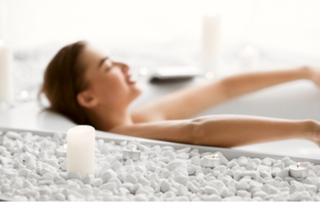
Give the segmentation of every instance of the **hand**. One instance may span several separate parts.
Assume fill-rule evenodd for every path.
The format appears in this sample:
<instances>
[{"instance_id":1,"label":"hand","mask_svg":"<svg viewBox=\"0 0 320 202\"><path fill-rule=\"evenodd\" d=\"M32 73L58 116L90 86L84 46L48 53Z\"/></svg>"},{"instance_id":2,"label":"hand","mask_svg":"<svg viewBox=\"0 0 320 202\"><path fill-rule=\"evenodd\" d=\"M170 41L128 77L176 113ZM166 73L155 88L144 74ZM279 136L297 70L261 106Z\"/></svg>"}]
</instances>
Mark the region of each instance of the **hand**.
<instances>
[{"instance_id":1,"label":"hand","mask_svg":"<svg viewBox=\"0 0 320 202\"><path fill-rule=\"evenodd\" d=\"M310 134L310 136L306 139L308 139L314 142L320 146L320 123L318 122L313 122L312 126L313 125L312 127L311 125L312 131Z\"/></svg>"}]
</instances>

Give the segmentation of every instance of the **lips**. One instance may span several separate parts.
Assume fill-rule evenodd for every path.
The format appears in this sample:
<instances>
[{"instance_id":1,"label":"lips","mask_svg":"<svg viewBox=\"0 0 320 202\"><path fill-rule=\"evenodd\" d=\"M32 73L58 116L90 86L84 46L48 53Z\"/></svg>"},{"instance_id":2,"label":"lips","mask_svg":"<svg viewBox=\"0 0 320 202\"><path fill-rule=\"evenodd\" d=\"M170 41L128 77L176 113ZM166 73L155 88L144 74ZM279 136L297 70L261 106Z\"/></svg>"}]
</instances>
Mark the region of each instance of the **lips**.
<instances>
[{"instance_id":1,"label":"lips","mask_svg":"<svg viewBox=\"0 0 320 202\"><path fill-rule=\"evenodd\" d=\"M136 80L131 76L133 75L128 75L126 79L127 83L130 85L137 83L136 82Z\"/></svg>"}]
</instances>

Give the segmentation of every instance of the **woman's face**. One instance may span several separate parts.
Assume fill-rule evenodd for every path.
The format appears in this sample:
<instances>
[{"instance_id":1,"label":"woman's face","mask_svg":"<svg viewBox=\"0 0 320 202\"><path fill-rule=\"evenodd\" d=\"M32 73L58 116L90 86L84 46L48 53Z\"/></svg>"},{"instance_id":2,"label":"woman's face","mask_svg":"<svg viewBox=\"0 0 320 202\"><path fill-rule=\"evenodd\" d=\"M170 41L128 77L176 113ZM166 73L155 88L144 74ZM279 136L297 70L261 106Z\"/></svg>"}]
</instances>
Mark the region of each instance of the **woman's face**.
<instances>
[{"instance_id":1,"label":"woman's face","mask_svg":"<svg viewBox=\"0 0 320 202\"><path fill-rule=\"evenodd\" d=\"M129 66L123 63L117 62L112 60L108 54L103 51L89 45L84 49L79 61L86 66L85 78L88 84L86 91L96 99L98 100L98 104L109 107L125 107L131 103L142 91L136 86L136 82L132 80L131 76L128 71L129 71Z\"/></svg>"}]
</instances>

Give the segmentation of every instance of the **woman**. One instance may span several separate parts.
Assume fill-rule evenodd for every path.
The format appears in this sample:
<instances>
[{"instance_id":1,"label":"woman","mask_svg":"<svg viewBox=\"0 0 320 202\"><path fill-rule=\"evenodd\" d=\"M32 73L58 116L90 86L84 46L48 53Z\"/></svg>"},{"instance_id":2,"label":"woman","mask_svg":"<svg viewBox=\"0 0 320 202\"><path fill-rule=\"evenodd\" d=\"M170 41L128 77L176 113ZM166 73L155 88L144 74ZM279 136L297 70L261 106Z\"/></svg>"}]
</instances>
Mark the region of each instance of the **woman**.
<instances>
[{"instance_id":1,"label":"woman","mask_svg":"<svg viewBox=\"0 0 320 202\"><path fill-rule=\"evenodd\" d=\"M45 72L43 85L40 93L44 93L50 102L49 109L65 115L78 124L89 124L100 130L115 133L147 138L177 142L204 145L212 145L222 147L230 147L267 141L272 141L293 138L303 138L316 142L320 141L320 123L312 120L289 120L247 116L225 115L217 115L188 119L193 115L207 108L240 95L278 84L300 79L307 79L312 81L320 87L320 70L307 67L301 67L289 70L276 71L238 75L222 79L205 85L190 87L154 101L132 112L129 111L129 104L140 95L141 91L135 84L128 72L129 68L126 64L114 61L105 54L86 42L80 41L63 47L54 57L49 64Z\"/></svg>"}]
</instances>

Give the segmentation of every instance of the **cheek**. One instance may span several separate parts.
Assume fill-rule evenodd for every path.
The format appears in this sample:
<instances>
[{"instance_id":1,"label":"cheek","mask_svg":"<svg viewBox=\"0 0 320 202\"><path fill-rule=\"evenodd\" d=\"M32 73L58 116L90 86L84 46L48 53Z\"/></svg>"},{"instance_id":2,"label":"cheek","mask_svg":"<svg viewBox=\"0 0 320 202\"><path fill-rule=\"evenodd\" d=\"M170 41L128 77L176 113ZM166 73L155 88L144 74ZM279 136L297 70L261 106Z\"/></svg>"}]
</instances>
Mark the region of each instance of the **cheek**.
<instances>
[{"instance_id":1,"label":"cheek","mask_svg":"<svg viewBox=\"0 0 320 202\"><path fill-rule=\"evenodd\" d=\"M103 80L99 86L96 87L99 88L99 93L102 94L103 94L103 96L109 99L112 98L116 98L123 97L127 92L127 86L123 78L119 76L110 76L110 77Z\"/></svg>"}]
</instances>

